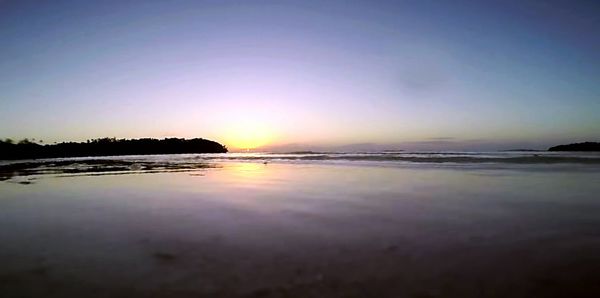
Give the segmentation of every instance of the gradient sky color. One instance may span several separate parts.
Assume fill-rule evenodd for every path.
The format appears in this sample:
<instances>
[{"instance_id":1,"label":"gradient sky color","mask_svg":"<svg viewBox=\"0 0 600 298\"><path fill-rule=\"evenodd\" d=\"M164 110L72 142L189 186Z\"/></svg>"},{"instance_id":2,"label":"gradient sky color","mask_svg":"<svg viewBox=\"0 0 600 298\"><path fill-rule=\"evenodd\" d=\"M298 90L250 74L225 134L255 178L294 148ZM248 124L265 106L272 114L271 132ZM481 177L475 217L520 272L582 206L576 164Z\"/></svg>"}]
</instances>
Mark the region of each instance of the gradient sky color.
<instances>
[{"instance_id":1,"label":"gradient sky color","mask_svg":"<svg viewBox=\"0 0 600 298\"><path fill-rule=\"evenodd\" d=\"M504 149L523 146L541 148L558 143L600 139L600 2L596 1L0 1L0 137L18 139L28 137L48 142L105 137L205 137L236 147L268 145L275 148L342 146L348 144L377 148L393 146L414 149Z\"/></svg>"}]
</instances>

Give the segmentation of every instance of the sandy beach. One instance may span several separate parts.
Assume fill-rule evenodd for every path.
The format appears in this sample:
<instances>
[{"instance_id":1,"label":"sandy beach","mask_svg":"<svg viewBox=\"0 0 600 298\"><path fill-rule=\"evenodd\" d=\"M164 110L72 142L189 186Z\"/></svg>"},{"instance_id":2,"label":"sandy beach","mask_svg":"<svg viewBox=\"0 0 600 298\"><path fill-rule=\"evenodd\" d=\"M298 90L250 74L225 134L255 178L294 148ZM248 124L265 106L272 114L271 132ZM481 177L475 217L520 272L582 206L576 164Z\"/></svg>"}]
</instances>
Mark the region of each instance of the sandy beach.
<instances>
[{"instance_id":1,"label":"sandy beach","mask_svg":"<svg viewBox=\"0 0 600 298\"><path fill-rule=\"evenodd\" d=\"M87 173L40 175L9 179L0 183L0 291L4 297L591 297L600 292L597 280L600 263L600 231L599 172L593 171L538 168L473 169L414 166L397 167L353 164L299 164L244 162L224 162L182 172L163 172L91 175Z\"/></svg>"}]
</instances>

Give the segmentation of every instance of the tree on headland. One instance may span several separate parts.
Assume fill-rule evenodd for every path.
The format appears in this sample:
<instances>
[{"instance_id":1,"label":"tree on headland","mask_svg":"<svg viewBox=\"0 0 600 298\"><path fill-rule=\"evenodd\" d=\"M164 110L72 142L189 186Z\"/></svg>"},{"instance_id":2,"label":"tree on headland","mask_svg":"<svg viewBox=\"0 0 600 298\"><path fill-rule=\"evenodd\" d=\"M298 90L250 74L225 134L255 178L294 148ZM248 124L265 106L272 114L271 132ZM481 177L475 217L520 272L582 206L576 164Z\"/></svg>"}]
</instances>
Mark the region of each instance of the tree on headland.
<instances>
[{"instance_id":1,"label":"tree on headland","mask_svg":"<svg viewBox=\"0 0 600 298\"><path fill-rule=\"evenodd\" d=\"M552 147L547 150L552 151L600 151L600 142L584 142L582 143L576 143L564 145L560 145Z\"/></svg>"},{"instance_id":2,"label":"tree on headland","mask_svg":"<svg viewBox=\"0 0 600 298\"><path fill-rule=\"evenodd\" d=\"M64 157L103 156L126 155L176 154L189 153L225 153L228 151L226 147L216 142L200 138L190 139L169 138L163 139L154 139L150 138L134 139L101 138L82 142L67 142L43 145L24 139L15 144L12 140L8 139L4 141L0 141L0 159L18 159L41 158Z\"/></svg>"}]
</instances>

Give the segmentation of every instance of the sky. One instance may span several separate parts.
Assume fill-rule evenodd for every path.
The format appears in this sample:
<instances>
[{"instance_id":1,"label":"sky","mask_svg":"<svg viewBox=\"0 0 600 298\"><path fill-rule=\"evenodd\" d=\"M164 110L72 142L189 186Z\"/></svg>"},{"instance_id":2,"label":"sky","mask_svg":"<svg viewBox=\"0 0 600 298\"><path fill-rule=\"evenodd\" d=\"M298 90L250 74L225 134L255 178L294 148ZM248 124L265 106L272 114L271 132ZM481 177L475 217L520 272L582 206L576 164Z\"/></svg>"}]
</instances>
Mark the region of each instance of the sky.
<instances>
[{"instance_id":1,"label":"sky","mask_svg":"<svg viewBox=\"0 0 600 298\"><path fill-rule=\"evenodd\" d=\"M0 1L0 138L42 140L46 143L83 140L102 137L132 138L149 137L202 137L218 141L232 148L265 148L284 150L320 148L485 150L519 148L542 148L561 143L600 140L600 1L170 1Z\"/></svg>"}]
</instances>

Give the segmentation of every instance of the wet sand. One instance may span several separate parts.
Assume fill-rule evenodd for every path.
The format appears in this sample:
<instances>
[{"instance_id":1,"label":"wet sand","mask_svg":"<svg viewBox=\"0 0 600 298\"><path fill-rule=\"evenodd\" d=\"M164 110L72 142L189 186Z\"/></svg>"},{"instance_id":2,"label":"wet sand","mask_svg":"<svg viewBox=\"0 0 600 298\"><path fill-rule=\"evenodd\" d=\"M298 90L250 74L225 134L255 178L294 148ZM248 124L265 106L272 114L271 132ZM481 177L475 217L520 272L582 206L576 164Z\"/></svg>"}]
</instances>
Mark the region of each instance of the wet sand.
<instances>
[{"instance_id":1,"label":"wet sand","mask_svg":"<svg viewBox=\"0 0 600 298\"><path fill-rule=\"evenodd\" d=\"M375 166L230 162L178 171L119 175L43 175L35 172L25 177L7 177L0 184L0 292L2 297L600 297L600 279L600 172L561 168L471 169L425 167L381 167Z\"/></svg>"}]
</instances>

